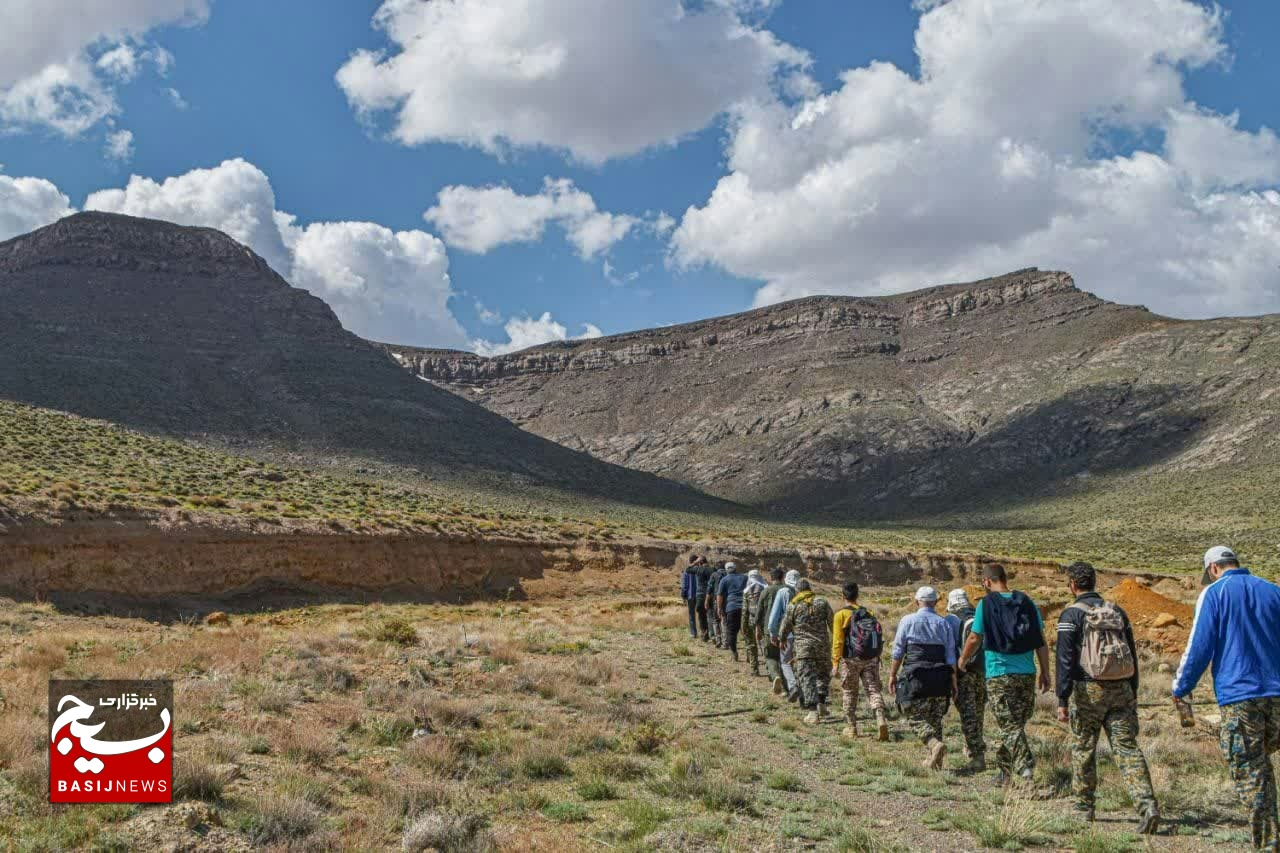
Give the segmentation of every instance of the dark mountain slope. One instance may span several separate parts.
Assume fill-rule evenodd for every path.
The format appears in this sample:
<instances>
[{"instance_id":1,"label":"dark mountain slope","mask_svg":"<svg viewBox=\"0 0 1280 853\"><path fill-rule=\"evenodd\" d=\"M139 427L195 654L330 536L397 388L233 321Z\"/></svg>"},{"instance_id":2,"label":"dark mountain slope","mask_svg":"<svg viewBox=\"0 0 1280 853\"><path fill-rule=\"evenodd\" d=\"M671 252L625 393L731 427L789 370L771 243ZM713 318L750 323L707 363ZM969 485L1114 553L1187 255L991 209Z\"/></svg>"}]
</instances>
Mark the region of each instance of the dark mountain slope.
<instances>
[{"instance_id":1,"label":"dark mountain slope","mask_svg":"<svg viewBox=\"0 0 1280 853\"><path fill-rule=\"evenodd\" d=\"M0 397L103 419L166 435L209 438L240 445L331 456L364 458L412 467L436 477L484 476L645 502L708 505L702 496L653 476L607 464L525 432L480 406L411 376L379 349L345 331L325 302L288 284L257 255L219 232L108 214L78 214L37 232L0 244Z\"/></svg>"},{"instance_id":2,"label":"dark mountain slope","mask_svg":"<svg viewBox=\"0 0 1280 853\"><path fill-rule=\"evenodd\" d=\"M1184 322L1113 304L1077 288L1066 273L1025 270L983 282L937 287L887 298L814 297L706 321L594 340L548 345L489 360L467 353L389 347L400 362L421 377L466 395L538 434L609 460L694 484L715 494L751 504L831 510L843 518L901 518L967 510L1077 487L1092 475L1207 470L1226 463L1277 464L1280 398L1280 317Z\"/></svg>"}]
</instances>

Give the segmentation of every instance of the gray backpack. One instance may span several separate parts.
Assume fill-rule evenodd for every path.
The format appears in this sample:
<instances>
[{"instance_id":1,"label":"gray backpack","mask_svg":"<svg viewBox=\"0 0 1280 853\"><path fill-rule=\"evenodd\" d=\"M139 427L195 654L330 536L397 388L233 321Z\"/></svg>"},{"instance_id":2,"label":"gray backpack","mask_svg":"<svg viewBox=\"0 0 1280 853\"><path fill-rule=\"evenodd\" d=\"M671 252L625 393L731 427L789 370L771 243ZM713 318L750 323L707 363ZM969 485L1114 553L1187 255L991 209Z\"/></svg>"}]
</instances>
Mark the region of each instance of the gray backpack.
<instances>
[{"instance_id":1,"label":"gray backpack","mask_svg":"<svg viewBox=\"0 0 1280 853\"><path fill-rule=\"evenodd\" d=\"M1136 662L1125 636L1123 616L1112 602L1104 602L1099 605L1076 603L1071 607L1081 610L1085 616L1082 632L1080 658L1080 667L1085 675L1094 681L1117 681L1131 679L1136 671Z\"/></svg>"}]
</instances>

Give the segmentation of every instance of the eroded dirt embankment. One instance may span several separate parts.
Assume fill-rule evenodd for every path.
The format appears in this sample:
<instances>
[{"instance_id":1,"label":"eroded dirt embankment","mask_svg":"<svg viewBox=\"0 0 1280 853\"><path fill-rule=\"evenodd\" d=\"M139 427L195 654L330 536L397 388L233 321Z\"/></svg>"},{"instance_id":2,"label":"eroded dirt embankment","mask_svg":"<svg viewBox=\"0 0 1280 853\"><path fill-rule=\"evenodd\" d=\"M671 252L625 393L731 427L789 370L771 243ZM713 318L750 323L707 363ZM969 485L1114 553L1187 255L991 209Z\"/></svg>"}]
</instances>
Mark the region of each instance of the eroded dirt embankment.
<instances>
[{"instance_id":1,"label":"eroded dirt embankment","mask_svg":"<svg viewBox=\"0 0 1280 853\"><path fill-rule=\"evenodd\" d=\"M883 551L829 551L656 540L621 542L590 540L534 541L512 538L316 534L258 535L200 528L164 530L149 526L99 522L79 522L60 526L12 528L0 536L0 595L51 601L94 611L153 605L196 611L216 605L245 609L315 600L379 600L453 601L523 597L522 583L556 572L646 570L664 572L661 590L675 592L674 573L694 551L715 559L734 559L748 568L798 568L819 581L837 582L849 579L880 585L973 580L988 558L976 555L907 553ZM1022 582L1058 580L1058 565L1046 562L1004 561Z\"/></svg>"}]
</instances>

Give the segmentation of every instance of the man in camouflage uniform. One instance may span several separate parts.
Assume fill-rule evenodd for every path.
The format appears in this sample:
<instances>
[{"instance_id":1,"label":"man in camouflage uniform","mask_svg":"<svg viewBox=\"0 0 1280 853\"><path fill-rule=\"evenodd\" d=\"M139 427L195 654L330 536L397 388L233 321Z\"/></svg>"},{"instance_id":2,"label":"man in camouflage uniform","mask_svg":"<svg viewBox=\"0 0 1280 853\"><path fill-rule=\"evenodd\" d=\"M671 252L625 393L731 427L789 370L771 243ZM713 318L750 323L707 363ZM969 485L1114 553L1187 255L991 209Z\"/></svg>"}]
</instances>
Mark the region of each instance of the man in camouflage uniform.
<instances>
[{"instance_id":1,"label":"man in camouflage uniform","mask_svg":"<svg viewBox=\"0 0 1280 853\"><path fill-rule=\"evenodd\" d=\"M985 755L986 747L984 733L985 707L987 700L986 679L982 656L977 655L966 671L957 675L956 707L960 718L966 753L970 763L961 772L980 773L986 769ZM957 635L957 648L962 648L972 632L972 623L976 611L964 589L954 589L948 595L948 621Z\"/></svg>"},{"instance_id":2,"label":"man in camouflage uniform","mask_svg":"<svg viewBox=\"0 0 1280 853\"><path fill-rule=\"evenodd\" d=\"M980 649L984 657L988 701L999 732L999 742L996 755L1000 781L1030 783L1033 779L1035 760L1024 728L1034 713L1036 688L1047 693L1051 686L1050 665L1039 608L1025 594L1009 590L1006 570L999 564L984 565L982 581L987 593L976 609L971 633L960 655L959 672L963 674ZM1009 607L1034 614L1014 621L1019 633L1006 635L1011 625L1001 623L1009 614ZM1022 648L1031 647L1028 651L1006 650L997 643L1010 642ZM988 621L987 609L994 609Z\"/></svg>"},{"instance_id":3,"label":"man in camouflage uniform","mask_svg":"<svg viewBox=\"0 0 1280 853\"><path fill-rule=\"evenodd\" d=\"M816 724L826 716L831 670L831 632L834 613L825 599L814 594L808 580L799 580L779 632L784 641L789 634L794 634L795 659L793 664L801 694L800 705L811 712L804 717L807 724Z\"/></svg>"},{"instance_id":4,"label":"man in camouflage uniform","mask_svg":"<svg viewBox=\"0 0 1280 853\"><path fill-rule=\"evenodd\" d=\"M776 596L785 586L783 580L785 573L781 567L776 567L770 573L771 583L761 592L754 619L758 643L763 648L767 675L771 680L774 694L780 695L786 691L786 682L781 667L780 654L781 650L770 641L768 629L769 616Z\"/></svg>"},{"instance_id":5,"label":"man in camouflage uniform","mask_svg":"<svg viewBox=\"0 0 1280 853\"><path fill-rule=\"evenodd\" d=\"M756 622L761 598L766 586L758 570L752 569L748 574L748 583L743 595L744 603L742 614L742 635L744 639L746 658L751 667L752 676L760 676L759 641Z\"/></svg>"},{"instance_id":6,"label":"man in camouflage uniform","mask_svg":"<svg viewBox=\"0 0 1280 853\"><path fill-rule=\"evenodd\" d=\"M1221 712L1220 744L1239 798L1249 811L1254 846L1259 850L1280 851L1280 818L1277 813L1276 783L1270 755L1280 747L1280 618L1280 588L1242 568L1233 550L1219 545L1206 552L1204 559L1206 587L1198 602L1188 644L1172 686L1173 701L1186 720L1190 717L1189 695L1207 669L1212 666L1214 689Z\"/></svg>"},{"instance_id":7,"label":"man in camouflage uniform","mask_svg":"<svg viewBox=\"0 0 1280 853\"><path fill-rule=\"evenodd\" d=\"M1090 564L1078 561L1067 568L1068 588L1076 600L1061 614L1056 632L1058 721L1070 724L1073 737L1072 754L1072 784L1076 808L1089 822L1094 819L1097 781L1096 750L1101 731L1106 731L1115 762L1124 776L1130 798L1138 812L1140 834L1155 834L1159 824L1159 811L1145 758L1137 742L1139 727L1136 696L1138 687L1137 650L1131 625L1124 611L1095 592L1096 572ZM1103 680L1091 677L1081 661L1086 647L1099 649L1098 638L1111 645L1107 634L1099 632L1098 614L1107 614L1118 615L1124 641L1110 657L1122 659L1127 647L1128 660L1134 662L1132 676ZM1094 625L1090 627L1089 612L1094 611Z\"/></svg>"}]
</instances>

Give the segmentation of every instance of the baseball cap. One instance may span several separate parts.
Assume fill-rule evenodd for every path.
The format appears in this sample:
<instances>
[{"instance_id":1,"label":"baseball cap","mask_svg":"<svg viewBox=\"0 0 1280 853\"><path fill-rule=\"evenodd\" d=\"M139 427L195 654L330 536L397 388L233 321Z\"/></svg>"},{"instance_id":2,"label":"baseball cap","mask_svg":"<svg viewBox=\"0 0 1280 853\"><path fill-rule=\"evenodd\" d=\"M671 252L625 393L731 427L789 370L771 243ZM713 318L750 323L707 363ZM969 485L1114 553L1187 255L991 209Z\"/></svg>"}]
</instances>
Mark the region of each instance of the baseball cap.
<instances>
[{"instance_id":1,"label":"baseball cap","mask_svg":"<svg viewBox=\"0 0 1280 853\"><path fill-rule=\"evenodd\" d=\"M957 609L968 606L970 602L965 590L957 588L950 591L948 595L948 609Z\"/></svg>"},{"instance_id":2,"label":"baseball cap","mask_svg":"<svg viewBox=\"0 0 1280 853\"><path fill-rule=\"evenodd\" d=\"M725 564L725 570L732 572L736 570L737 566L735 562L730 561Z\"/></svg>"},{"instance_id":3,"label":"baseball cap","mask_svg":"<svg viewBox=\"0 0 1280 853\"><path fill-rule=\"evenodd\" d=\"M1236 562L1238 559L1234 551L1226 546L1216 546L1207 550L1204 555L1204 568L1207 569L1212 565L1224 562Z\"/></svg>"},{"instance_id":4,"label":"baseball cap","mask_svg":"<svg viewBox=\"0 0 1280 853\"><path fill-rule=\"evenodd\" d=\"M927 586L922 586L917 591L915 595L915 600L920 602L929 603L935 603L938 599L938 593L933 587Z\"/></svg>"}]
</instances>

